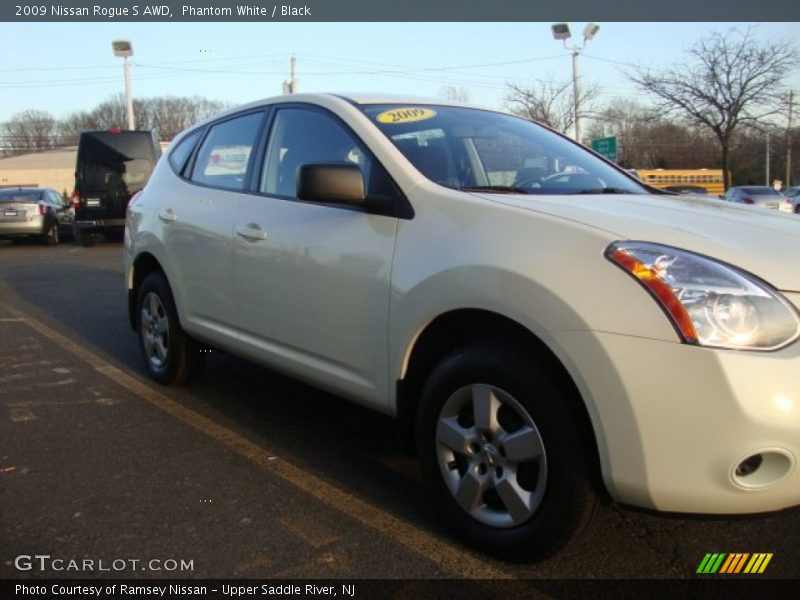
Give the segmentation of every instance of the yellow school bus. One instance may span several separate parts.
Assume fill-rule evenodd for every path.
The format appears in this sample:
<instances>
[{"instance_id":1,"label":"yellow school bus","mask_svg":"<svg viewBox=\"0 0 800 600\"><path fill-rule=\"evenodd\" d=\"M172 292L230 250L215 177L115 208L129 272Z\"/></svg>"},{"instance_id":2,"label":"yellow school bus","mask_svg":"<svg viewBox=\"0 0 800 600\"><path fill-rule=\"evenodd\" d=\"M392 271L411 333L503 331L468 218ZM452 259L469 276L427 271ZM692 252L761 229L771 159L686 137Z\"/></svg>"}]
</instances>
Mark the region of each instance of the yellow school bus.
<instances>
[{"instance_id":1,"label":"yellow school bus","mask_svg":"<svg viewBox=\"0 0 800 600\"><path fill-rule=\"evenodd\" d=\"M706 189L708 193L718 195L724 193L724 181L721 169L636 169L638 176L646 184L662 189L672 186L697 186Z\"/></svg>"}]
</instances>

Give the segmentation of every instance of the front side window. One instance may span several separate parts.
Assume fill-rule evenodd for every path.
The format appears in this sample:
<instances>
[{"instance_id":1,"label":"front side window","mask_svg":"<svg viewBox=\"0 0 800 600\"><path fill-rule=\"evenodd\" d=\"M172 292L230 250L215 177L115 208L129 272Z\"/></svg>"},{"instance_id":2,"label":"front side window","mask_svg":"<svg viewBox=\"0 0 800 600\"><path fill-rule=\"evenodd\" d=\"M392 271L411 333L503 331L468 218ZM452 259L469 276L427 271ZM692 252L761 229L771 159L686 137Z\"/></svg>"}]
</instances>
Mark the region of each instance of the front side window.
<instances>
[{"instance_id":1,"label":"front side window","mask_svg":"<svg viewBox=\"0 0 800 600\"><path fill-rule=\"evenodd\" d=\"M297 176L300 165L319 163L351 163L359 166L363 173L368 194L377 186L379 177L373 174L379 171L375 162L351 132L331 116L317 111L300 108L284 108L277 112L271 132L259 189L262 193L290 198L297 198Z\"/></svg>"},{"instance_id":2,"label":"front side window","mask_svg":"<svg viewBox=\"0 0 800 600\"><path fill-rule=\"evenodd\" d=\"M361 108L366 115L394 144L423 175L441 185L465 191L489 191L534 194L649 193L644 187L587 151L543 127L527 120L495 112L447 106L371 105Z\"/></svg>"},{"instance_id":3,"label":"front side window","mask_svg":"<svg viewBox=\"0 0 800 600\"><path fill-rule=\"evenodd\" d=\"M259 113L252 113L213 125L198 151L191 177L192 182L237 191L244 190L247 185L246 178L250 157L259 136L263 115Z\"/></svg>"},{"instance_id":4,"label":"front side window","mask_svg":"<svg viewBox=\"0 0 800 600\"><path fill-rule=\"evenodd\" d=\"M57 207L63 207L65 204L63 197L54 191L47 192L48 200L50 203Z\"/></svg>"}]
</instances>

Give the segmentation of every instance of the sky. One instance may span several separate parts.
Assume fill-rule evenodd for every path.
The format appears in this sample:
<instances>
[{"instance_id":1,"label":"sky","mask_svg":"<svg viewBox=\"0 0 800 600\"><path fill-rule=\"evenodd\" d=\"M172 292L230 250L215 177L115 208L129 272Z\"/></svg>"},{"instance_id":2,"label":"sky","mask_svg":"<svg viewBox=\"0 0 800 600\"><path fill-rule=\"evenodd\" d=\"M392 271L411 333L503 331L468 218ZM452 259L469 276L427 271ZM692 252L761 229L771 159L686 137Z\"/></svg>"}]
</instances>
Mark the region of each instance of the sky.
<instances>
[{"instance_id":1,"label":"sky","mask_svg":"<svg viewBox=\"0 0 800 600\"><path fill-rule=\"evenodd\" d=\"M296 55L298 92L335 92L362 91L442 97L444 85L466 89L473 104L502 110L508 82L529 87L535 79L565 81L572 77L571 54L551 36L550 23L136 23L112 22L104 23L0 23L0 123L28 108L47 111L60 120L73 112L89 110L110 97L124 91L122 59L113 56L110 41L121 38L131 40L135 52L131 60L133 98L160 96L200 96L236 105L280 94L283 81L288 79L290 55ZM663 68L686 60L685 51L709 33L754 25L755 37L762 41L800 39L800 23L598 23L601 28L594 39L586 43L579 65L582 81L600 86L601 104L618 97L648 101L624 76L624 70L634 66ZM585 22L571 23L574 38L568 41L581 44ZM800 91L800 67L786 81L784 86Z\"/></svg>"}]
</instances>

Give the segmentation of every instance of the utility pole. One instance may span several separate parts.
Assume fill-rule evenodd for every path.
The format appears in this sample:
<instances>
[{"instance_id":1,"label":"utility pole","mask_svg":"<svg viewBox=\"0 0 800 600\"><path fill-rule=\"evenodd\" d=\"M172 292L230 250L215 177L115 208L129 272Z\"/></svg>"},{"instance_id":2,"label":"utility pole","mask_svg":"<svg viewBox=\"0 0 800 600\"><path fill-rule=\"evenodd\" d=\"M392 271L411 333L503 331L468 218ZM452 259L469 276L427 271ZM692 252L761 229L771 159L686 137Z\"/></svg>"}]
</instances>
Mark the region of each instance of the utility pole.
<instances>
[{"instance_id":1,"label":"utility pole","mask_svg":"<svg viewBox=\"0 0 800 600\"><path fill-rule=\"evenodd\" d=\"M770 135L768 130L766 133L766 154L765 177L765 186L770 186Z\"/></svg>"},{"instance_id":2,"label":"utility pole","mask_svg":"<svg viewBox=\"0 0 800 600\"><path fill-rule=\"evenodd\" d=\"M283 86L283 94L293 94L297 92L297 82L295 72L296 63L296 59L293 54L290 60L290 81L288 82L284 81Z\"/></svg>"},{"instance_id":3,"label":"utility pole","mask_svg":"<svg viewBox=\"0 0 800 600\"><path fill-rule=\"evenodd\" d=\"M792 140L791 135L793 104L793 90L789 90L788 122L787 131L787 144L786 167L786 178L785 189L791 187L791 158Z\"/></svg>"}]
</instances>

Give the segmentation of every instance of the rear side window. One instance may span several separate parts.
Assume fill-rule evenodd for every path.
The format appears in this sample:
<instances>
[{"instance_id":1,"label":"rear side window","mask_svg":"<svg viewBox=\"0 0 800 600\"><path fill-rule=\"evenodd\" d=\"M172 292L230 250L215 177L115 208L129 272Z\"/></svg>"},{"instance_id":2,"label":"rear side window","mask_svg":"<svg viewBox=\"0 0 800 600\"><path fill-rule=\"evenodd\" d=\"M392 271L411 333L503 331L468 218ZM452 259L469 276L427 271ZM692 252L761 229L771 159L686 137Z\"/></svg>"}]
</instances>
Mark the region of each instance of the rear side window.
<instances>
[{"instance_id":1,"label":"rear side window","mask_svg":"<svg viewBox=\"0 0 800 600\"><path fill-rule=\"evenodd\" d=\"M45 194L41 191L14 191L0 193L0 202L14 202L29 203L43 200Z\"/></svg>"},{"instance_id":2,"label":"rear side window","mask_svg":"<svg viewBox=\"0 0 800 600\"><path fill-rule=\"evenodd\" d=\"M170 153L168 159L170 164L177 173L181 173L188 159L195 147L203 131L199 130L185 137Z\"/></svg>"},{"instance_id":3,"label":"rear side window","mask_svg":"<svg viewBox=\"0 0 800 600\"><path fill-rule=\"evenodd\" d=\"M211 127L207 136L199 148L190 180L197 183L236 191L246 189L246 176L251 154L258 138L263 115L259 113L253 113L225 121Z\"/></svg>"}]
</instances>

